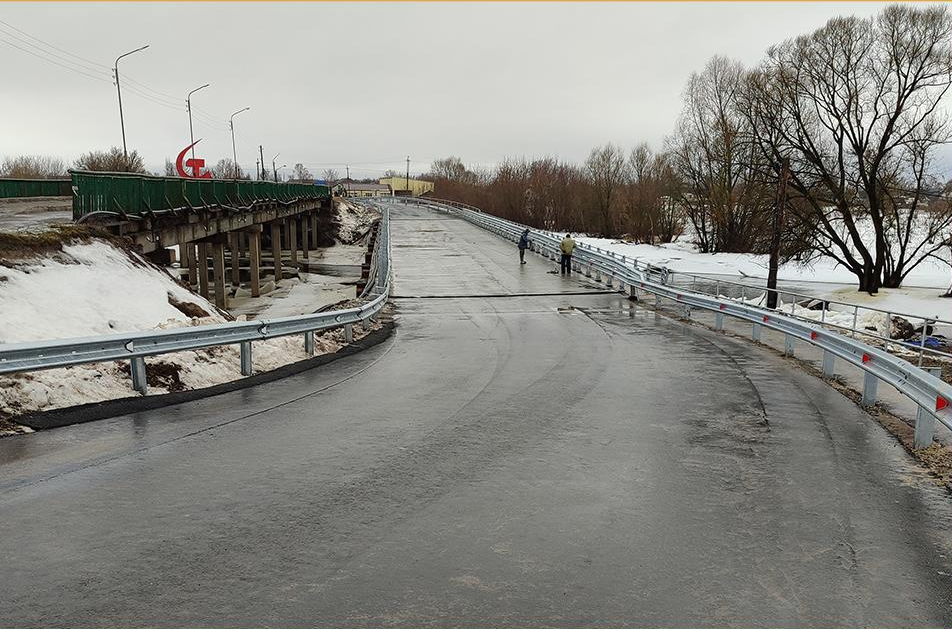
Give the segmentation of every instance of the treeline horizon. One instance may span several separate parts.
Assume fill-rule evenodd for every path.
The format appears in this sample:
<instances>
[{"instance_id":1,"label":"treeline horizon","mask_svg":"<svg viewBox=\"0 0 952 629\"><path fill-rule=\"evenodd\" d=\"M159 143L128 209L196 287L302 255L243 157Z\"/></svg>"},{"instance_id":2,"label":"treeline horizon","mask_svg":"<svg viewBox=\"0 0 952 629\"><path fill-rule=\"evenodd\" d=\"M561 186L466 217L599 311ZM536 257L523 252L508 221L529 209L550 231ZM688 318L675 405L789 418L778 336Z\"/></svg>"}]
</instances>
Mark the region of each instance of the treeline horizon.
<instances>
[{"instance_id":1,"label":"treeline horizon","mask_svg":"<svg viewBox=\"0 0 952 629\"><path fill-rule=\"evenodd\" d=\"M613 142L594 148L582 166L554 158L505 160L493 170L468 170L458 156L435 160L430 169L436 196L471 204L501 217L541 228L568 230L658 244L672 241L690 225L699 252L767 253L778 208L782 207L781 252L783 258L830 257L856 275L859 289L873 294L881 287L898 287L911 270L931 257L948 263L952 241L952 173L936 171L935 154L952 139L948 98L952 77L952 19L946 6L889 5L872 18L836 17L815 31L771 46L762 62L750 68L718 55L688 78L677 123L659 151L639 143L628 152ZM779 204L781 177L784 181L783 204Z\"/></svg>"}]
</instances>

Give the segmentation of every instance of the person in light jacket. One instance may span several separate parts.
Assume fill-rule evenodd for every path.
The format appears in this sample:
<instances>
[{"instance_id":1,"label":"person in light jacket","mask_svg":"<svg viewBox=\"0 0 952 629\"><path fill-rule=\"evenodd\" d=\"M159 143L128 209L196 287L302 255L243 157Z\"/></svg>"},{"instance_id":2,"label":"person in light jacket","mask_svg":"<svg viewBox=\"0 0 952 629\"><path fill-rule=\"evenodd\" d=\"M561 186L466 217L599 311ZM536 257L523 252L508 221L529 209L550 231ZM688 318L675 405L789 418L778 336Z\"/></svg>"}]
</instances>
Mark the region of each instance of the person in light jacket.
<instances>
[{"instance_id":1,"label":"person in light jacket","mask_svg":"<svg viewBox=\"0 0 952 629\"><path fill-rule=\"evenodd\" d=\"M572 266L572 255L576 245L575 241L571 238L571 234L566 234L560 244L561 256L560 265L562 274L571 274Z\"/></svg>"},{"instance_id":2,"label":"person in light jacket","mask_svg":"<svg viewBox=\"0 0 952 629\"><path fill-rule=\"evenodd\" d=\"M525 229L520 238L518 243L519 255L520 260L521 264L526 264L525 257L525 252L528 247L530 243L529 236L529 229Z\"/></svg>"}]
</instances>

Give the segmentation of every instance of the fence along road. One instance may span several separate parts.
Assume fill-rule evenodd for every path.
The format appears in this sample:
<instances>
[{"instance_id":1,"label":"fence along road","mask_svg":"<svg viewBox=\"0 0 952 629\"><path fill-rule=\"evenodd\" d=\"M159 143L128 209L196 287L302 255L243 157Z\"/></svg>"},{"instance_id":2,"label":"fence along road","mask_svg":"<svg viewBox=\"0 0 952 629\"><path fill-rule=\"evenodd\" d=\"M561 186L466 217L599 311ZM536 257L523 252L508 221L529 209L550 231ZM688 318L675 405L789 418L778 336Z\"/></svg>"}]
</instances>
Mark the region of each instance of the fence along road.
<instances>
[{"instance_id":1,"label":"fence along road","mask_svg":"<svg viewBox=\"0 0 952 629\"><path fill-rule=\"evenodd\" d=\"M248 624L381 626L504 624L534 626L675 625L950 626L950 496L918 473L906 453L852 402L763 348L666 319L594 286L546 273L552 265L533 255L520 267L514 246L451 215L396 207L391 222L397 330L390 342L276 383L155 411L0 441L0 596L6 625L83 626Z\"/></svg>"}]
</instances>

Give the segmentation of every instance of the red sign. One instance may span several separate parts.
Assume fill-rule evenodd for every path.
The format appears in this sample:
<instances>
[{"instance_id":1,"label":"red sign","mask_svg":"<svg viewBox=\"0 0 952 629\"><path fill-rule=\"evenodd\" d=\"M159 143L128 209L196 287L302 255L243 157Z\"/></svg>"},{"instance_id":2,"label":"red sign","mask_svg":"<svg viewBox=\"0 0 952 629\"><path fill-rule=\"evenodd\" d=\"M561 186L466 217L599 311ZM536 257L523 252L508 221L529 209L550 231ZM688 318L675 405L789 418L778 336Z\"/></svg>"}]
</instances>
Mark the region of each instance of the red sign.
<instances>
[{"instance_id":1,"label":"red sign","mask_svg":"<svg viewBox=\"0 0 952 629\"><path fill-rule=\"evenodd\" d=\"M189 178L195 178L208 179L212 178L212 173L206 170L202 172L205 162L202 158L192 158L185 160L186 153L200 141L201 139L184 148L178 155L176 161L176 168L180 177ZM191 169L191 175L185 169L185 168Z\"/></svg>"}]
</instances>

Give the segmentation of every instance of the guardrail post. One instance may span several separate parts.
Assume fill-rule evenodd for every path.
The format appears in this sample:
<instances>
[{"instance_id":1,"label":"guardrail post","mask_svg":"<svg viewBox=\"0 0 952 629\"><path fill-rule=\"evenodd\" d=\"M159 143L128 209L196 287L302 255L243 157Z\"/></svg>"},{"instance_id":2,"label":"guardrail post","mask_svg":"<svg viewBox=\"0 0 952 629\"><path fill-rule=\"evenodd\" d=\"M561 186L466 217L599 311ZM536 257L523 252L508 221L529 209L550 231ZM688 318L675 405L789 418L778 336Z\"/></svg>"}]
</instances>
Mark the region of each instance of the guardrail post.
<instances>
[{"instance_id":1,"label":"guardrail post","mask_svg":"<svg viewBox=\"0 0 952 629\"><path fill-rule=\"evenodd\" d=\"M786 333L784 343L784 355L792 357L795 353L795 340L793 336Z\"/></svg>"},{"instance_id":2,"label":"guardrail post","mask_svg":"<svg viewBox=\"0 0 952 629\"><path fill-rule=\"evenodd\" d=\"M241 374L244 376L251 376L253 371L252 358L252 345L251 341L244 341L240 343L240 358Z\"/></svg>"},{"instance_id":3,"label":"guardrail post","mask_svg":"<svg viewBox=\"0 0 952 629\"><path fill-rule=\"evenodd\" d=\"M309 356L313 356L315 351L314 331L307 331L304 335L304 343L305 353Z\"/></svg>"},{"instance_id":4,"label":"guardrail post","mask_svg":"<svg viewBox=\"0 0 952 629\"><path fill-rule=\"evenodd\" d=\"M349 344L353 343L353 324L344 324L344 337L345 343Z\"/></svg>"},{"instance_id":5,"label":"guardrail post","mask_svg":"<svg viewBox=\"0 0 952 629\"><path fill-rule=\"evenodd\" d=\"M133 357L130 361L130 371L132 379L133 388L142 395L146 395L148 390L147 383L146 366L143 357Z\"/></svg>"},{"instance_id":6,"label":"guardrail post","mask_svg":"<svg viewBox=\"0 0 952 629\"><path fill-rule=\"evenodd\" d=\"M595 280L597 282L602 282L601 271L600 269L596 269Z\"/></svg>"},{"instance_id":7,"label":"guardrail post","mask_svg":"<svg viewBox=\"0 0 952 629\"><path fill-rule=\"evenodd\" d=\"M592 276L592 267L591 262L589 262L585 270L585 276L589 278L593 277Z\"/></svg>"},{"instance_id":8,"label":"guardrail post","mask_svg":"<svg viewBox=\"0 0 952 629\"><path fill-rule=\"evenodd\" d=\"M724 314L719 312L715 316L715 329L722 332L724 323Z\"/></svg>"},{"instance_id":9,"label":"guardrail post","mask_svg":"<svg viewBox=\"0 0 952 629\"><path fill-rule=\"evenodd\" d=\"M760 342L761 338L761 325L757 323L753 323L752 328L752 339L755 341Z\"/></svg>"},{"instance_id":10,"label":"guardrail post","mask_svg":"<svg viewBox=\"0 0 952 629\"><path fill-rule=\"evenodd\" d=\"M870 372L864 372L864 386L861 401L861 405L865 407L870 407L875 404L878 384L878 377Z\"/></svg>"},{"instance_id":11,"label":"guardrail post","mask_svg":"<svg viewBox=\"0 0 952 629\"><path fill-rule=\"evenodd\" d=\"M935 417L929 410L921 406L918 406L915 426L914 441L914 448L918 449L927 447L931 445L934 437ZM941 368L935 367L926 367L924 370L934 376L941 377Z\"/></svg>"},{"instance_id":12,"label":"guardrail post","mask_svg":"<svg viewBox=\"0 0 952 629\"><path fill-rule=\"evenodd\" d=\"M611 275L607 275L606 280L606 286L609 288L613 288L613 278Z\"/></svg>"},{"instance_id":13,"label":"guardrail post","mask_svg":"<svg viewBox=\"0 0 952 629\"><path fill-rule=\"evenodd\" d=\"M822 373L824 378L833 378L835 375L834 369L835 359L835 355L831 352L827 350L824 350L822 364Z\"/></svg>"}]
</instances>

